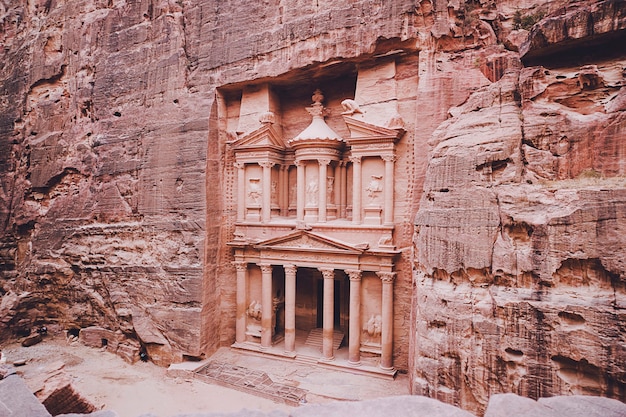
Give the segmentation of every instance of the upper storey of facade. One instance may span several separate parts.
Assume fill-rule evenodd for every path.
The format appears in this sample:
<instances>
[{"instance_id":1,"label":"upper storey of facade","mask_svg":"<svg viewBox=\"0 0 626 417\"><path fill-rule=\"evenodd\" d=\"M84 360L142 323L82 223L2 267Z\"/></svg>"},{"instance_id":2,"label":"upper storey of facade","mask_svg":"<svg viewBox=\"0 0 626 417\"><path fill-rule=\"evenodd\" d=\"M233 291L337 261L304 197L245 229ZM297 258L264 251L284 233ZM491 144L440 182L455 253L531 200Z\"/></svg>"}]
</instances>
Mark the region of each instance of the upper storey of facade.
<instances>
[{"instance_id":1,"label":"upper storey of facade","mask_svg":"<svg viewBox=\"0 0 626 417\"><path fill-rule=\"evenodd\" d=\"M233 244L249 244L285 235L296 229L309 230L363 249L387 251L394 251L395 206L407 196L396 180L397 145L405 133L398 107L395 59L391 59L357 71L356 80L337 87L338 92L324 85L329 91L323 91L311 84L307 95L290 99L286 95L295 96L295 92L283 93L284 86L264 83L243 87L235 116L227 119L233 139L229 144L234 157L235 172L232 190L237 212ZM330 101L334 105L333 122L327 123L330 112L326 104Z\"/></svg>"}]
</instances>

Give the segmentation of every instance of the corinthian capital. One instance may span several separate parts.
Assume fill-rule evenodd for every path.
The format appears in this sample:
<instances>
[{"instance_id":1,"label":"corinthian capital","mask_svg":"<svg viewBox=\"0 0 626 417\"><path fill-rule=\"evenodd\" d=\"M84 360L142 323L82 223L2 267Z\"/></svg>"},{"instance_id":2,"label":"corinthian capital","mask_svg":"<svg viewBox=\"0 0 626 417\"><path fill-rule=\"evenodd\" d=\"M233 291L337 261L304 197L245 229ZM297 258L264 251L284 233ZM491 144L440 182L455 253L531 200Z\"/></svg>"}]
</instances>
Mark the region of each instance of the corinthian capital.
<instances>
[{"instance_id":1,"label":"corinthian capital","mask_svg":"<svg viewBox=\"0 0 626 417\"><path fill-rule=\"evenodd\" d=\"M318 269L322 274L325 280L326 279L334 279L334 269L332 268L318 268Z\"/></svg>"},{"instance_id":2,"label":"corinthian capital","mask_svg":"<svg viewBox=\"0 0 626 417\"><path fill-rule=\"evenodd\" d=\"M349 276L349 280L352 281L360 281L362 276L362 271L358 270L345 270L346 274Z\"/></svg>"},{"instance_id":3,"label":"corinthian capital","mask_svg":"<svg viewBox=\"0 0 626 417\"><path fill-rule=\"evenodd\" d=\"M384 272L380 271L382 272L377 272L377 274L383 283L393 283L394 280L396 276L396 273L394 272Z\"/></svg>"}]
</instances>

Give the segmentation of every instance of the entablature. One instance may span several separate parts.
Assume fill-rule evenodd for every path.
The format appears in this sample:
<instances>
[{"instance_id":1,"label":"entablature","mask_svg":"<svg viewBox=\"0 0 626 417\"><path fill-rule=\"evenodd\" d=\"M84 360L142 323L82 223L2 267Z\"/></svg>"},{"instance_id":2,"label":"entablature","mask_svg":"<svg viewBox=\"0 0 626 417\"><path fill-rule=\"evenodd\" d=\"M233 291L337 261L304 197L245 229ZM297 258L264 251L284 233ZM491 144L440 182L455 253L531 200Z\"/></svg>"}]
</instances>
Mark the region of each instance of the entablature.
<instances>
[{"instance_id":1,"label":"entablature","mask_svg":"<svg viewBox=\"0 0 626 417\"><path fill-rule=\"evenodd\" d=\"M338 269L354 269L372 271L379 271L392 272L395 260L401 252L393 250L384 251L380 250L374 251L345 243L326 236L305 231L298 231L287 235L255 243L233 242L228 243L235 248L235 259L249 263L278 265L291 264L301 267L318 268L323 265Z\"/></svg>"}]
</instances>

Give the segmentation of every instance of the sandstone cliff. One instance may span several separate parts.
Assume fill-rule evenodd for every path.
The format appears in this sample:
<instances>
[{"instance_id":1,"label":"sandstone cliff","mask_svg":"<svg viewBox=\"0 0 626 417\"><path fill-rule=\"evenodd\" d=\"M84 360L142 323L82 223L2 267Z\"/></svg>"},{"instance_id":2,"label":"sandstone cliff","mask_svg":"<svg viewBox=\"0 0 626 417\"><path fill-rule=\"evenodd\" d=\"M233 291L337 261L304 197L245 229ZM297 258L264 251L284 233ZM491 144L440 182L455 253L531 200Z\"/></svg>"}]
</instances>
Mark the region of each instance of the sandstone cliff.
<instances>
[{"instance_id":1,"label":"sandstone cliff","mask_svg":"<svg viewBox=\"0 0 626 417\"><path fill-rule=\"evenodd\" d=\"M472 94L463 105L450 109L450 117L432 134L424 192L416 218L415 253L415 322L413 392L463 404L484 404L494 392L512 392L535 398L561 393L596 394L625 399L625 335L623 326L625 301L626 190L623 135L626 130L624 107L624 55L616 59L614 46L595 42L622 36L624 24L616 3L602 2L589 7L578 4L549 14L533 28L522 48L529 60L537 64L545 58L547 67L539 66L508 70L502 79ZM590 41L595 44L589 55L572 55L572 49L587 50ZM565 50L571 55L555 63L553 55Z\"/></svg>"},{"instance_id":2,"label":"sandstone cliff","mask_svg":"<svg viewBox=\"0 0 626 417\"><path fill-rule=\"evenodd\" d=\"M266 78L299 83L344 68L338 62L358 63L402 49L417 57L401 66L406 83L402 111L412 115L409 152L415 162L401 173L412 203L400 210L399 246L405 249L399 265L406 273L397 285L396 362L410 373L413 393L431 396L475 411L483 409L491 393L513 392L534 398L569 393L590 393L624 399L626 363L624 320L626 176L624 67L623 41L626 22L624 3L619 1L456 0L263 1L85 0L0 1L0 45L3 51L0 86L0 340L30 331L40 324L73 331L91 326L123 356L135 361L141 345L161 364L209 353L234 339L235 272L228 247L234 215L224 192L229 173L226 130L217 114L223 104L217 88Z\"/></svg>"}]
</instances>

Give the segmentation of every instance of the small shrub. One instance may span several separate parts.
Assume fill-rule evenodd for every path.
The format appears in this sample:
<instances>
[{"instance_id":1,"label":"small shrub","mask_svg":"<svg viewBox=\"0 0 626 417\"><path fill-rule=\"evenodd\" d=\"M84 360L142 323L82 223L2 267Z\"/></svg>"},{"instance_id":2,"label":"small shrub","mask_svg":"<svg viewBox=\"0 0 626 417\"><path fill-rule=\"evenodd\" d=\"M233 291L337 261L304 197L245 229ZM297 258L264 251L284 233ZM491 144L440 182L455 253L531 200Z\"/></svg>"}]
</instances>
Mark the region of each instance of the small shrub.
<instances>
[{"instance_id":1,"label":"small shrub","mask_svg":"<svg viewBox=\"0 0 626 417\"><path fill-rule=\"evenodd\" d=\"M516 30L522 29L529 30L546 15L544 12L540 11L533 14L523 15L520 10L516 10L513 16L513 28Z\"/></svg>"}]
</instances>

